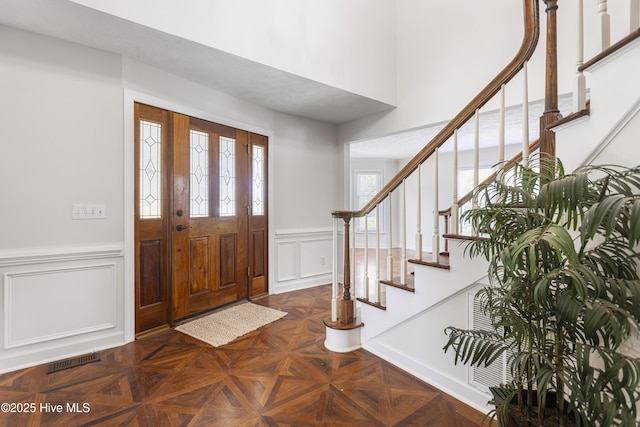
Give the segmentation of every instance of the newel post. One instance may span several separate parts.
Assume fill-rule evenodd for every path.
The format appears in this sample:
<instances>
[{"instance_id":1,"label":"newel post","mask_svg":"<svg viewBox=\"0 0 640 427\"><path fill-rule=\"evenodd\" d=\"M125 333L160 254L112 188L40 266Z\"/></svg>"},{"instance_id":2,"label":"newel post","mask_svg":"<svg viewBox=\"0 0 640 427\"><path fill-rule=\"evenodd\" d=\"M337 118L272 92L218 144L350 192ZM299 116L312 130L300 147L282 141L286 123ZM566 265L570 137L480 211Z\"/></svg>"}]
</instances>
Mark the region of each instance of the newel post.
<instances>
[{"instance_id":1,"label":"newel post","mask_svg":"<svg viewBox=\"0 0 640 427\"><path fill-rule=\"evenodd\" d=\"M350 222L351 218L348 216L344 216L344 228L345 244L344 257L343 296L339 303L339 322L344 325L354 322L354 302L351 297L350 288L351 288L350 277L351 268L350 261L350 244L349 240L350 230Z\"/></svg>"},{"instance_id":2,"label":"newel post","mask_svg":"<svg viewBox=\"0 0 640 427\"><path fill-rule=\"evenodd\" d=\"M545 110L540 119L540 152L541 170L552 171L553 162L556 152L554 132L547 127L561 118L558 106L558 82L557 59L557 18L558 0L544 0L546 5L547 21L546 44L546 73L545 96Z\"/></svg>"}]
</instances>

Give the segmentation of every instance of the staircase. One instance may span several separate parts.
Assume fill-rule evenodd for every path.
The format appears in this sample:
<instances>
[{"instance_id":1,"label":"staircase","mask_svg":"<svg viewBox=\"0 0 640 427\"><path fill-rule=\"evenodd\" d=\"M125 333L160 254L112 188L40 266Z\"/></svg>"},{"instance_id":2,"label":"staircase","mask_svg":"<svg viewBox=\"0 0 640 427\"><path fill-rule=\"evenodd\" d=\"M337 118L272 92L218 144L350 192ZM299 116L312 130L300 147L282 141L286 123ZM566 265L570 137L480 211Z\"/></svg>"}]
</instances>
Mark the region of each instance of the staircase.
<instances>
[{"instance_id":1,"label":"staircase","mask_svg":"<svg viewBox=\"0 0 640 427\"><path fill-rule=\"evenodd\" d=\"M557 73L554 68L557 0L545 0L547 19L547 87L540 139L529 143L527 99L523 98L522 151L507 163L504 157L504 90L519 72L523 75L525 97L527 92L527 62L536 49L539 32L539 5L537 0L523 0L525 32L521 48L512 61L364 207L358 211L334 211L334 268L332 318L326 320L326 347L331 351L344 352L364 348L482 411L487 411L486 387L467 366L454 366L453 355L441 352L446 339L443 330L448 326L467 328L479 319L473 309L473 295L486 280L487 262L480 259L471 260L464 255L465 240L479 238L475 232L470 236L460 235L459 210L466 203L475 204L474 192L457 197L457 143L459 130L468 122L475 120L474 163L474 187L481 185L478 178L480 143L478 120L481 108L497 96L500 106L500 136L496 174L515 162L528 162L533 152L539 150L541 160L557 154L568 171L586 163L633 165L639 163L640 109L640 6L638 0L629 0L628 19L630 34L612 45L608 41L610 32L606 1L599 1L597 11L602 25L602 53L583 64L580 46L575 76L561 76L574 80L573 113L562 118L558 111ZM388 225L386 245L380 242L380 225L374 230L365 229L365 249L356 251L352 221L370 214L380 218L385 211L389 225L394 212L400 212L400 250L390 251L392 226ZM453 188L440 185L439 151L446 143L453 146ZM435 215L430 217L421 211L424 195L432 197ZM434 185L434 194L426 194L422 187L426 176ZM433 236L424 237L421 232L428 220L433 223ZM440 194L447 194L452 206L439 207ZM423 241L431 240L431 252L424 256ZM357 278L353 267L357 263L366 265ZM416 231L415 240L407 235L407 224ZM408 212L408 206L417 207L417 212ZM587 101L586 75L590 82ZM413 249L416 259L408 259ZM393 252L399 252L399 259L394 259ZM631 344L629 351L639 351Z\"/></svg>"}]
</instances>

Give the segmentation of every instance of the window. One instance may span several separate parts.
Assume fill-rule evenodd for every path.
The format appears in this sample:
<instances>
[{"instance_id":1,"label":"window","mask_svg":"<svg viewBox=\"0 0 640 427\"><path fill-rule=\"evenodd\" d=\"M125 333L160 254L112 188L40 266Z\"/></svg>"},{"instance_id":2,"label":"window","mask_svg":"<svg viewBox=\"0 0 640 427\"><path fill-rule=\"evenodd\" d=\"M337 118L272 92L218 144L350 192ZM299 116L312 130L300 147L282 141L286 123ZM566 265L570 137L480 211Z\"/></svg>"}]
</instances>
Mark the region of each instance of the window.
<instances>
[{"instance_id":1,"label":"window","mask_svg":"<svg viewBox=\"0 0 640 427\"><path fill-rule=\"evenodd\" d=\"M140 154L139 177L140 181L139 185L140 191L140 219L157 219L161 218L162 210L162 138L162 125L144 120L140 120Z\"/></svg>"},{"instance_id":2,"label":"window","mask_svg":"<svg viewBox=\"0 0 640 427\"><path fill-rule=\"evenodd\" d=\"M474 171L472 167L468 169L458 169L458 197L462 197L474 188L473 181ZM478 174L479 178L478 181L481 182L493 173L493 168L488 166L479 167ZM460 233L464 235L472 235L472 229L470 224L461 221L460 226ZM472 208L472 200L471 200L458 208L460 208L460 214Z\"/></svg>"},{"instance_id":3,"label":"window","mask_svg":"<svg viewBox=\"0 0 640 427\"><path fill-rule=\"evenodd\" d=\"M358 210L365 206L371 199L375 195L379 192L382 187L382 171L359 170L354 173L354 209ZM369 232L374 232L380 223L380 231L384 231L383 210L382 205L379 210L380 215L380 219L377 218L375 208L366 218ZM355 222L355 232L365 232L365 218L357 218Z\"/></svg>"}]
</instances>

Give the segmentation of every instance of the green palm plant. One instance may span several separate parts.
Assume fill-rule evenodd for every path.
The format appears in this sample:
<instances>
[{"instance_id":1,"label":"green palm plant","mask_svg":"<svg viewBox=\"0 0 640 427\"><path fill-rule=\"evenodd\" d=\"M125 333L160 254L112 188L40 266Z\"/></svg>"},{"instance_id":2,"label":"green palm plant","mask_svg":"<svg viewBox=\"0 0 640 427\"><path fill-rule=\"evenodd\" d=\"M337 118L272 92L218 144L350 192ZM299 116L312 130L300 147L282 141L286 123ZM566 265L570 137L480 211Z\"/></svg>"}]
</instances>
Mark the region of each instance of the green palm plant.
<instances>
[{"instance_id":1,"label":"green palm plant","mask_svg":"<svg viewBox=\"0 0 640 427\"><path fill-rule=\"evenodd\" d=\"M524 425L635 426L640 396L640 359L627 356L620 348L640 327L640 278L639 274L640 214L640 167L587 166L565 175L561 162L555 161L549 170L538 171L531 167L516 165L477 193L480 207L468 211L461 217L485 236L469 242L466 251L471 257L482 256L488 260L490 285L483 288L476 295L484 312L491 320L492 330L465 330L449 326L445 331L449 338L444 350L455 351L455 361L476 366L487 366L506 353L512 380L490 388L494 410L491 414L502 426L519 413ZM546 409L552 401L554 409Z\"/></svg>"}]
</instances>

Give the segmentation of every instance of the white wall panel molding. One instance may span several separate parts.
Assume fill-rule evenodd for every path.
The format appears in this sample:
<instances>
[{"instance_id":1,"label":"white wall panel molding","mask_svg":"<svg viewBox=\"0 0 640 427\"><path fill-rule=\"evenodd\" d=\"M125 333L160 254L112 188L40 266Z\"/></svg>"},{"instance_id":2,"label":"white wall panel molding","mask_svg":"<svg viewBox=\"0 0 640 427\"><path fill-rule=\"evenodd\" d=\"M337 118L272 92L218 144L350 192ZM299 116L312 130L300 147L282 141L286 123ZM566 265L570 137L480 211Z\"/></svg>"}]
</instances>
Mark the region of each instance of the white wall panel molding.
<instances>
[{"instance_id":1,"label":"white wall panel molding","mask_svg":"<svg viewBox=\"0 0 640 427\"><path fill-rule=\"evenodd\" d=\"M307 229L281 229L275 231L275 235L277 239L282 238L306 238L318 236L328 236L332 238L332 228L309 228Z\"/></svg>"},{"instance_id":2,"label":"white wall panel molding","mask_svg":"<svg viewBox=\"0 0 640 427\"><path fill-rule=\"evenodd\" d=\"M277 282L281 282L298 279L298 275L297 262L295 262L299 249L297 240L283 240L276 242L277 252L276 256L278 260L277 278Z\"/></svg>"},{"instance_id":3,"label":"white wall panel molding","mask_svg":"<svg viewBox=\"0 0 640 427\"><path fill-rule=\"evenodd\" d=\"M116 298L117 293L116 262L78 267L43 269L23 272L5 273L3 277L4 291L3 305L4 317L4 349L8 349L51 341L108 329L115 329L117 321Z\"/></svg>"},{"instance_id":4,"label":"white wall panel molding","mask_svg":"<svg viewBox=\"0 0 640 427\"><path fill-rule=\"evenodd\" d=\"M37 264L41 264L51 262L63 262L103 258L110 258L123 256L124 243L119 242L117 243L109 243L94 245L47 247L0 250L0 267L24 265Z\"/></svg>"},{"instance_id":5,"label":"white wall panel molding","mask_svg":"<svg viewBox=\"0 0 640 427\"><path fill-rule=\"evenodd\" d=\"M275 294L325 284L331 282L333 256L332 251L333 230L329 228L310 228L308 229L295 229L279 230L275 232L276 259L277 270L275 276L275 283L270 287Z\"/></svg>"},{"instance_id":6,"label":"white wall panel molding","mask_svg":"<svg viewBox=\"0 0 640 427\"><path fill-rule=\"evenodd\" d=\"M0 372L7 372L123 344L125 340L124 325L123 280L124 246L122 242L66 246L0 250Z\"/></svg>"},{"instance_id":7,"label":"white wall panel molding","mask_svg":"<svg viewBox=\"0 0 640 427\"><path fill-rule=\"evenodd\" d=\"M332 273L332 243L333 239L331 235L329 237L305 239L300 239L300 277L305 278L316 276L330 274Z\"/></svg>"}]
</instances>

